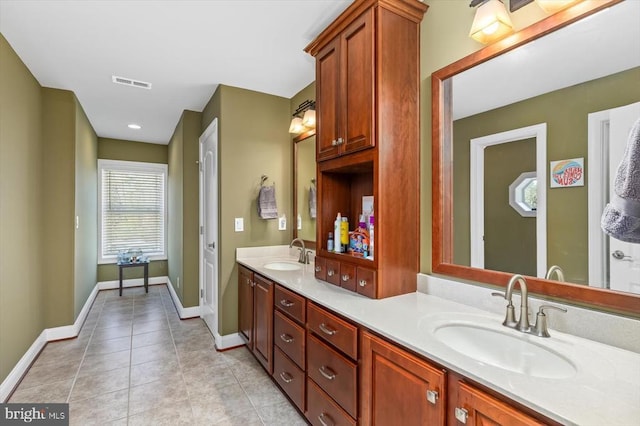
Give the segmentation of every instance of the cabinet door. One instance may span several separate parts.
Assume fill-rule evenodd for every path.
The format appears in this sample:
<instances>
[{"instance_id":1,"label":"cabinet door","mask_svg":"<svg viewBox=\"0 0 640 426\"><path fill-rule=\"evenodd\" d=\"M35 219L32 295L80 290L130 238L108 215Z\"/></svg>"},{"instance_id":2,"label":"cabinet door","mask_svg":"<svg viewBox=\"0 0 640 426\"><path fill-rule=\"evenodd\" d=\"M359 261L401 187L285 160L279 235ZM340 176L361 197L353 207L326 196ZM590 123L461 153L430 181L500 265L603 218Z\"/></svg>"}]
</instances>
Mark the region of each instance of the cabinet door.
<instances>
[{"instance_id":1,"label":"cabinet door","mask_svg":"<svg viewBox=\"0 0 640 426\"><path fill-rule=\"evenodd\" d=\"M317 121L318 125L316 138L317 150L317 161L332 158L338 155L339 149L337 142L339 135L339 104L340 86L339 82L340 76L340 37L336 37L337 38L319 52L316 58L316 91L317 101L316 105Z\"/></svg>"},{"instance_id":2,"label":"cabinet door","mask_svg":"<svg viewBox=\"0 0 640 426\"><path fill-rule=\"evenodd\" d=\"M253 282L253 272L246 268L239 266L238 269L238 311L239 331L244 338L249 349L253 350L254 339L253 338Z\"/></svg>"},{"instance_id":3,"label":"cabinet door","mask_svg":"<svg viewBox=\"0 0 640 426\"><path fill-rule=\"evenodd\" d=\"M432 366L425 361L401 349L394 345L368 333L363 333L361 344L361 423L369 425L444 425L446 412L445 377L446 373Z\"/></svg>"},{"instance_id":4,"label":"cabinet door","mask_svg":"<svg viewBox=\"0 0 640 426\"><path fill-rule=\"evenodd\" d=\"M373 134L375 108L374 101L374 78L375 74L374 59L374 51L373 10L369 9L346 28L342 35L341 52L341 65L340 92L341 96L340 121L340 135L343 139L343 144L339 146L344 153L355 151L375 145Z\"/></svg>"},{"instance_id":5,"label":"cabinet door","mask_svg":"<svg viewBox=\"0 0 640 426\"><path fill-rule=\"evenodd\" d=\"M272 359L273 349L273 306L274 284L269 280L259 275L254 274L254 347L253 351L257 359L271 375L273 371Z\"/></svg>"},{"instance_id":6,"label":"cabinet door","mask_svg":"<svg viewBox=\"0 0 640 426\"><path fill-rule=\"evenodd\" d=\"M459 382L458 406L454 408L456 420L461 424L480 426L498 426L502 425L517 426L523 426L540 425L545 424L521 412L507 403L499 400L482 391L463 382Z\"/></svg>"}]
</instances>

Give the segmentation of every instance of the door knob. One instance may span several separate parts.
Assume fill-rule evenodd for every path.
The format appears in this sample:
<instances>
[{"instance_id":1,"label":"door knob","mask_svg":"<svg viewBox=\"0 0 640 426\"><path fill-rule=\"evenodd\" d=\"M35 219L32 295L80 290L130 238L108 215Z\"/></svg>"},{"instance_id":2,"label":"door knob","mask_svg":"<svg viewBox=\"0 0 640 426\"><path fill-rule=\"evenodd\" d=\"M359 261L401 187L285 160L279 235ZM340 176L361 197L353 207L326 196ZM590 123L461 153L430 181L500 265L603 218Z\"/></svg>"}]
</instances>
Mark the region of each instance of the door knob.
<instances>
[{"instance_id":1,"label":"door knob","mask_svg":"<svg viewBox=\"0 0 640 426\"><path fill-rule=\"evenodd\" d=\"M616 250L612 253L612 257L618 260L631 261L633 257L625 255L625 253L620 250Z\"/></svg>"}]
</instances>

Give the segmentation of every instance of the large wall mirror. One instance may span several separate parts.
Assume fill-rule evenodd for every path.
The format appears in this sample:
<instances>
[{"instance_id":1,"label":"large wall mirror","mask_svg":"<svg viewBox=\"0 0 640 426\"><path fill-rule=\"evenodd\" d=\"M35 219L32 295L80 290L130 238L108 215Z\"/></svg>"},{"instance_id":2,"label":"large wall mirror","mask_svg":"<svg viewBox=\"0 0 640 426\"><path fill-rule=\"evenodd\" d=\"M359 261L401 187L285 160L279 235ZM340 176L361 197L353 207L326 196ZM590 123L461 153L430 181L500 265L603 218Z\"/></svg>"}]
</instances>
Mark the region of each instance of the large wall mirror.
<instances>
[{"instance_id":1,"label":"large wall mirror","mask_svg":"<svg viewBox=\"0 0 640 426\"><path fill-rule=\"evenodd\" d=\"M316 211L315 207L316 169L316 143L315 130L313 130L302 134L294 138L294 183L293 187L294 195L293 199L294 203L294 216L295 220L294 233L294 237L300 238L305 241L306 248L315 248L316 234Z\"/></svg>"},{"instance_id":2,"label":"large wall mirror","mask_svg":"<svg viewBox=\"0 0 640 426\"><path fill-rule=\"evenodd\" d=\"M504 286L514 273L527 274L531 292L640 317L640 246L622 243L605 235L600 228L599 220L608 198L609 182L622 157L630 127L640 115L640 1L603 0L581 2L444 68L432 74L433 179L433 273ZM571 186L562 174L568 163L582 171L583 185ZM545 279L546 273L552 265L560 266L564 276ZM613 255L617 250L626 254L622 260Z\"/></svg>"}]
</instances>

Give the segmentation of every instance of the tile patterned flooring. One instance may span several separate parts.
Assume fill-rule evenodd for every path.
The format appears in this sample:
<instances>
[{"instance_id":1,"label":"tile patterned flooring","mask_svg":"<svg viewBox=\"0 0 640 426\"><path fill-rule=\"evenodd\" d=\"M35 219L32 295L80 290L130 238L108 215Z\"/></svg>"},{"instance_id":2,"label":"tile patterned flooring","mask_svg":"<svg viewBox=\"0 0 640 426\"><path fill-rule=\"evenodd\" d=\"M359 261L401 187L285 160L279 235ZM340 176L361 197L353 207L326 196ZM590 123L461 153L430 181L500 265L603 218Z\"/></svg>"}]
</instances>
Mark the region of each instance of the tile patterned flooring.
<instances>
[{"instance_id":1,"label":"tile patterned flooring","mask_svg":"<svg viewBox=\"0 0 640 426\"><path fill-rule=\"evenodd\" d=\"M148 295L142 287L124 289L122 298L118 296L118 290L100 291L77 339L48 343L11 397L9 402L68 402L70 406L70 425L279 425L307 425L305 421L293 407L246 348L239 348L223 352L216 352L212 335L201 319L179 320L166 285L150 286Z\"/></svg>"}]
</instances>

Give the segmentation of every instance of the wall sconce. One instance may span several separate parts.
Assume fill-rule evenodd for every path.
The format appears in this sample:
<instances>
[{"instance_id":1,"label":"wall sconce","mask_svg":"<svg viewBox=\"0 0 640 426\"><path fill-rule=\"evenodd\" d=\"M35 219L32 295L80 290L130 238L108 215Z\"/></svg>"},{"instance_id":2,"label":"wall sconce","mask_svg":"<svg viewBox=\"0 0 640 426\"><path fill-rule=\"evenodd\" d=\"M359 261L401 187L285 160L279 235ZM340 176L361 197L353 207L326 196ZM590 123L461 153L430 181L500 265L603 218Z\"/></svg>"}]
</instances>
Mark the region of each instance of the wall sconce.
<instances>
[{"instance_id":1,"label":"wall sconce","mask_svg":"<svg viewBox=\"0 0 640 426\"><path fill-rule=\"evenodd\" d=\"M311 129L315 129L316 124L315 105L315 101L307 100L300 104L294 113L289 129L289 133L294 134L299 134Z\"/></svg>"},{"instance_id":2,"label":"wall sconce","mask_svg":"<svg viewBox=\"0 0 640 426\"><path fill-rule=\"evenodd\" d=\"M573 4L578 2L580 0L535 0L536 4L546 12L552 14Z\"/></svg>"},{"instance_id":3,"label":"wall sconce","mask_svg":"<svg viewBox=\"0 0 640 426\"><path fill-rule=\"evenodd\" d=\"M485 44L495 41L513 32L513 26L504 4L499 0L471 0L470 7L478 6L469 35L470 37L479 42Z\"/></svg>"}]
</instances>

